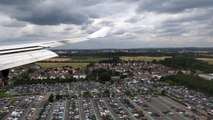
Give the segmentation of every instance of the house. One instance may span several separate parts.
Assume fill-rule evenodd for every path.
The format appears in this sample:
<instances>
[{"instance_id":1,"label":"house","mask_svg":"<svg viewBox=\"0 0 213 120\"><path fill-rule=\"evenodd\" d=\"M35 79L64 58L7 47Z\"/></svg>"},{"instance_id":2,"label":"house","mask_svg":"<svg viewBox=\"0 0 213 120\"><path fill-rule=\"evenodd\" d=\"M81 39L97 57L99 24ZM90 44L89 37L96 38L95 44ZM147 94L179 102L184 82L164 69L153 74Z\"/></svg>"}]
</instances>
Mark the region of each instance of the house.
<instances>
[{"instance_id":1,"label":"house","mask_svg":"<svg viewBox=\"0 0 213 120\"><path fill-rule=\"evenodd\" d=\"M84 74L79 75L75 74L77 75L73 75L73 78L78 79L86 79L86 75Z\"/></svg>"},{"instance_id":2,"label":"house","mask_svg":"<svg viewBox=\"0 0 213 120\"><path fill-rule=\"evenodd\" d=\"M198 76L206 80L213 80L213 74L199 74Z\"/></svg>"}]
</instances>

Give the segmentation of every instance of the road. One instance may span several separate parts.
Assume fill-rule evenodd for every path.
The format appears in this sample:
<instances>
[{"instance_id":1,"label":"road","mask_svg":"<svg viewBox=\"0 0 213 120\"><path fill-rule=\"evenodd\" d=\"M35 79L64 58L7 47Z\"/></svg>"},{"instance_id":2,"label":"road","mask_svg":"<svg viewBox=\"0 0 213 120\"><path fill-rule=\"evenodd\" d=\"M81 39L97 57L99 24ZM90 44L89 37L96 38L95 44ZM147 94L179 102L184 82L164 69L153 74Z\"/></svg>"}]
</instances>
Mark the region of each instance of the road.
<instances>
[{"instance_id":1,"label":"road","mask_svg":"<svg viewBox=\"0 0 213 120\"><path fill-rule=\"evenodd\" d=\"M190 120L186 118L182 115L181 115L174 110L170 108L172 107L167 105L167 104L157 97L154 97L150 99L152 100L151 104L154 105L162 111L160 112L171 111L175 114L167 116L173 120Z\"/></svg>"},{"instance_id":2,"label":"road","mask_svg":"<svg viewBox=\"0 0 213 120\"><path fill-rule=\"evenodd\" d=\"M81 97L79 100L79 106L80 118L81 120L85 120L84 113L83 102Z\"/></svg>"},{"instance_id":3,"label":"road","mask_svg":"<svg viewBox=\"0 0 213 120\"><path fill-rule=\"evenodd\" d=\"M110 113L114 120L117 120L118 118L118 117L114 111L110 106L106 98L103 98L104 102L106 106L110 112Z\"/></svg>"},{"instance_id":4,"label":"road","mask_svg":"<svg viewBox=\"0 0 213 120\"><path fill-rule=\"evenodd\" d=\"M121 105L123 109L129 114L129 118L132 120L137 120L134 116L124 105L118 98L115 98L115 99L120 105L120 107Z\"/></svg>"},{"instance_id":5,"label":"road","mask_svg":"<svg viewBox=\"0 0 213 120\"><path fill-rule=\"evenodd\" d=\"M104 103L104 104L108 110L110 114L110 116L114 119L112 120L116 120L116 116L114 115L113 115L112 111L104 99L102 99Z\"/></svg>"},{"instance_id":6,"label":"road","mask_svg":"<svg viewBox=\"0 0 213 120\"><path fill-rule=\"evenodd\" d=\"M10 113L6 113L8 114L1 120L7 120L7 119L15 109L17 109L23 102L24 104L24 98L20 99L20 102L13 108L8 112Z\"/></svg>"},{"instance_id":7,"label":"road","mask_svg":"<svg viewBox=\"0 0 213 120\"><path fill-rule=\"evenodd\" d=\"M102 118L99 112L96 101L98 100L96 99L90 99L91 104L94 110L95 116L98 120L102 120Z\"/></svg>"},{"instance_id":8,"label":"road","mask_svg":"<svg viewBox=\"0 0 213 120\"><path fill-rule=\"evenodd\" d=\"M146 111L141 108L141 106L137 105L133 100L128 97L125 98L127 99L131 102L130 103L134 105L137 109L142 111L147 119L150 120L156 120L151 116L146 112Z\"/></svg>"},{"instance_id":9,"label":"road","mask_svg":"<svg viewBox=\"0 0 213 120\"><path fill-rule=\"evenodd\" d=\"M144 100L144 101L148 106L148 111L153 113L157 113L161 116L160 117L156 117L152 116L157 120L173 120L167 116L161 113L164 111L161 111L165 108L161 107L163 108L159 107L159 105L157 104L153 104L153 102L151 103L152 102L148 102Z\"/></svg>"},{"instance_id":10,"label":"road","mask_svg":"<svg viewBox=\"0 0 213 120\"><path fill-rule=\"evenodd\" d=\"M164 101L164 103L170 106L172 106L176 108L179 108L184 110L188 113L192 115L194 115L201 120L204 120L208 118L204 116L199 116L191 111L185 108L187 107L179 103L177 103L177 102L173 100L168 97L164 96L159 96L159 99L163 101Z\"/></svg>"},{"instance_id":11,"label":"road","mask_svg":"<svg viewBox=\"0 0 213 120\"><path fill-rule=\"evenodd\" d=\"M49 111L47 118L47 120L52 120L52 116L55 105L55 103L52 103L52 104Z\"/></svg>"},{"instance_id":12,"label":"road","mask_svg":"<svg viewBox=\"0 0 213 120\"><path fill-rule=\"evenodd\" d=\"M36 110L32 116L33 117L29 120L36 120L39 115L39 114L43 108L45 104L49 103L48 102L48 99L51 94L52 93L45 93L43 96L43 98L41 102L40 101L39 105L34 106L36 107Z\"/></svg>"}]
</instances>

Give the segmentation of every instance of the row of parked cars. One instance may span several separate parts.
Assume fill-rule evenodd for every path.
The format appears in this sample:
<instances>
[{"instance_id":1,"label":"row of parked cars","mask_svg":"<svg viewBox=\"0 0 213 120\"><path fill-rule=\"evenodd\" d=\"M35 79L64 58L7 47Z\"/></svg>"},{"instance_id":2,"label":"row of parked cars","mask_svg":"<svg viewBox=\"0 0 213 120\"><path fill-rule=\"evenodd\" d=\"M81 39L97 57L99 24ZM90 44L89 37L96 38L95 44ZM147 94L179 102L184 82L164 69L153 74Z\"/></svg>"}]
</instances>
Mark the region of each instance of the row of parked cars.
<instances>
[{"instance_id":1,"label":"row of parked cars","mask_svg":"<svg viewBox=\"0 0 213 120\"><path fill-rule=\"evenodd\" d=\"M116 114L117 118L121 119L128 120L130 119L128 115L128 114L124 109L118 102L119 101L114 100L116 99L111 98L107 98L107 102L108 102L110 107L112 108L114 113Z\"/></svg>"},{"instance_id":2,"label":"row of parked cars","mask_svg":"<svg viewBox=\"0 0 213 120\"><path fill-rule=\"evenodd\" d=\"M48 114L49 114L52 103L48 103L48 104L44 106L46 107L44 107L40 117L41 120L45 120L46 117L47 119Z\"/></svg>"},{"instance_id":3,"label":"row of parked cars","mask_svg":"<svg viewBox=\"0 0 213 120\"><path fill-rule=\"evenodd\" d=\"M107 107L103 99L96 99L94 100L95 104L95 105L98 109L98 111L100 115L103 120L113 120L113 119L108 108Z\"/></svg>"},{"instance_id":4,"label":"row of parked cars","mask_svg":"<svg viewBox=\"0 0 213 120\"><path fill-rule=\"evenodd\" d=\"M90 100L88 99L83 99L82 101L83 109L83 113L86 120L95 120L98 118L96 118L94 109Z\"/></svg>"},{"instance_id":5,"label":"row of parked cars","mask_svg":"<svg viewBox=\"0 0 213 120\"><path fill-rule=\"evenodd\" d=\"M168 90L168 94L175 97L176 99L180 100L185 103L188 104L188 108L191 109L196 109L201 112L204 112L208 114L211 111L213 111L213 97L208 97L202 93L192 90L189 89L183 86L175 86L173 87L169 87ZM211 114L210 116L212 116Z\"/></svg>"},{"instance_id":6,"label":"row of parked cars","mask_svg":"<svg viewBox=\"0 0 213 120\"><path fill-rule=\"evenodd\" d=\"M132 112L131 113L135 118L145 120L146 119L142 111L137 109L129 100L123 97L120 97L118 98L122 103L128 110L128 111Z\"/></svg>"},{"instance_id":7,"label":"row of parked cars","mask_svg":"<svg viewBox=\"0 0 213 120\"><path fill-rule=\"evenodd\" d=\"M63 120L63 119L65 115L65 113L66 101L59 101L55 102L52 115L51 119L54 120Z\"/></svg>"},{"instance_id":8,"label":"row of parked cars","mask_svg":"<svg viewBox=\"0 0 213 120\"><path fill-rule=\"evenodd\" d=\"M10 120L17 120L22 118L20 117L24 117L21 115L25 114L26 111L29 105L34 101L35 97L35 96L31 97L28 97L21 99L20 104L16 106L14 110L12 108L12 111L9 111L12 113L5 119Z\"/></svg>"},{"instance_id":9,"label":"row of parked cars","mask_svg":"<svg viewBox=\"0 0 213 120\"><path fill-rule=\"evenodd\" d=\"M72 120L80 120L80 116L79 105L79 101L75 99L73 99L69 101L69 111L68 109L69 113L69 119Z\"/></svg>"}]
</instances>

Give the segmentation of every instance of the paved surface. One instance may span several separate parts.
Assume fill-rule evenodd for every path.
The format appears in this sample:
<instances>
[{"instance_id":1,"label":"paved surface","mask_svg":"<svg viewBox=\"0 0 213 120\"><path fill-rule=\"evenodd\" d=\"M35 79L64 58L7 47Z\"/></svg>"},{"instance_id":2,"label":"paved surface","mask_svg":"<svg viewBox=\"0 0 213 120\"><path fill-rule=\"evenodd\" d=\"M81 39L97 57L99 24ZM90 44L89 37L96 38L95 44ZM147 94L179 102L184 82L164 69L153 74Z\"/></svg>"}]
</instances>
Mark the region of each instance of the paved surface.
<instances>
[{"instance_id":1,"label":"paved surface","mask_svg":"<svg viewBox=\"0 0 213 120\"><path fill-rule=\"evenodd\" d=\"M113 112L108 105L104 99L103 100L103 101L105 105L109 111L111 116L113 120L116 120L116 115L111 112Z\"/></svg>"},{"instance_id":2,"label":"paved surface","mask_svg":"<svg viewBox=\"0 0 213 120\"><path fill-rule=\"evenodd\" d=\"M44 106L48 101L48 99L51 93L46 93L43 98L41 102L37 105L36 106L36 110L32 116L30 120L36 120L39 115L39 114L43 108Z\"/></svg>"},{"instance_id":3,"label":"paved surface","mask_svg":"<svg viewBox=\"0 0 213 120\"><path fill-rule=\"evenodd\" d=\"M52 118L53 111L55 106L55 103L52 103L52 104L49 111L47 118L47 120L51 120Z\"/></svg>"},{"instance_id":4,"label":"paved surface","mask_svg":"<svg viewBox=\"0 0 213 120\"><path fill-rule=\"evenodd\" d=\"M103 98L104 102L106 106L110 112L110 113L114 120L117 120L118 118L117 114L116 114L112 108L110 106L106 98Z\"/></svg>"},{"instance_id":5,"label":"paved surface","mask_svg":"<svg viewBox=\"0 0 213 120\"><path fill-rule=\"evenodd\" d=\"M13 108L9 111L9 113L2 119L5 120L6 120L16 108L18 108L24 101L24 99L21 99L19 103Z\"/></svg>"},{"instance_id":6,"label":"paved surface","mask_svg":"<svg viewBox=\"0 0 213 120\"><path fill-rule=\"evenodd\" d=\"M144 100L146 99L139 96L138 99L140 99L144 102L141 104L137 103L133 101L134 100L128 97L123 97L126 99L134 106L136 111L142 111L145 116L148 120L193 120L192 118L184 116L185 115L181 113L176 111L171 107L179 108L185 111L191 115L194 115L201 120L206 120L207 118L203 116L199 116L194 113L186 108L187 107L165 96L152 97L148 98L151 100ZM132 120L140 120L140 117L139 119L135 118L132 112L132 110L127 108L119 99L115 97L116 98L95 98L85 99L90 106L90 109L93 109L94 114L97 119L98 120L103 120L103 119L98 108L98 104L105 106L107 110L108 109L110 114L108 115L112 116L113 120L119 120L118 116L114 111L108 100L114 100L118 103L118 107L122 107L123 111L127 113L129 118ZM32 114L32 118L31 116L30 120L36 120L44 105L48 100L50 94L46 94L42 100L43 101L38 102L37 97L38 99L38 95L29 105L28 104L25 110L19 119L26 119L26 115L27 117L30 112L32 107L33 109L33 107L37 110L33 113ZM75 100L77 100L79 105L78 104L79 110L80 120L85 120L85 115L84 111L82 98L78 99ZM65 106L64 115L63 120L68 120L69 118L69 107L71 103L72 100L64 100ZM12 112L13 111L20 106L24 104L24 99L22 99L15 107L10 110L10 112L1 120L6 120L7 116L8 118ZM46 119L51 120L53 112L55 105L55 101L51 106L48 115ZM165 111L169 111L173 113L175 114L173 114L167 115L162 112L167 112ZM150 115L152 114L150 113L157 113L161 116L159 117ZM145 104L149 105L148 106L146 111L146 107L142 106ZM103 100L104 101L99 101L99 100Z\"/></svg>"},{"instance_id":7,"label":"paved surface","mask_svg":"<svg viewBox=\"0 0 213 120\"><path fill-rule=\"evenodd\" d=\"M82 97L79 101L79 109L80 115L80 119L83 120L85 119L84 114L83 106L82 99Z\"/></svg>"},{"instance_id":8,"label":"paved surface","mask_svg":"<svg viewBox=\"0 0 213 120\"><path fill-rule=\"evenodd\" d=\"M91 99L90 101L92 106L94 110L95 115L98 120L102 120L101 116L98 109L96 102L98 100L94 99Z\"/></svg>"},{"instance_id":9,"label":"paved surface","mask_svg":"<svg viewBox=\"0 0 213 120\"><path fill-rule=\"evenodd\" d=\"M159 95L158 100L165 101L163 102L169 106L173 106L174 107L184 109L182 110L188 111L186 112L192 115L194 115L201 120L203 120L208 119L204 116L199 116L195 114L191 111L185 108L187 107L183 105L179 103L178 103L175 101L165 96L160 96ZM189 117L188 119L190 119Z\"/></svg>"},{"instance_id":10,"label":"paved surface","mask_svg":"<svg viewBox=\"0 0 213 120\"><path fill-rule=\"evenodd\" d=\"M153 117L149 115L146 111L142 109L142 107L138 105L128 97L125 98L128 99L132 105L133 104L138 110L141 110L147 119L151 120L155 120Z\"/></svg>"},{"instance_id":11,"label":"paved surface","mask_svg":"<svg viewBox=\"0 0 213 120\"><path fill-rule=\"evenodd\" d=\"M162 113L162 109L164 108L159 108L159 106L157 105L153 105L153 103L144 101L148 106L149 106L147 111L149 111L146 113L152 112L153 113L157 113L161 116L159 117L155 117L153 116L154 119L159 120L173 120L167 116L163 114Z\"/></svg>"},{"instance_id":12,"label":"paved surface","mask_svg":"<svg viewBox=\"0 0 213 120\"><path fill-rule=\"evenodd\" d=\"M115 98L115 99L120 105L120 107L121 105L123 109L129 114L129 118L132 120L137 120L134 116L123 104L119 99Z\"/></svg>"},{"instance_id":13,"label":"paved surface","mask_svg":"<svg viewBox=\"0 0 213 120\"><path fill-rule=\"evenodd\" d=\"M166 116L170 119L175 120L188 120L188 119L178 113L174 110L170 108L172 106L169 106L162 101L157 98L159 97L157 97L151 98L152 102L150 103L160 109L161 113L165 111L171 111L175 114L171 115L167 115L163 114Z\"/></svg>"}]
</instances>

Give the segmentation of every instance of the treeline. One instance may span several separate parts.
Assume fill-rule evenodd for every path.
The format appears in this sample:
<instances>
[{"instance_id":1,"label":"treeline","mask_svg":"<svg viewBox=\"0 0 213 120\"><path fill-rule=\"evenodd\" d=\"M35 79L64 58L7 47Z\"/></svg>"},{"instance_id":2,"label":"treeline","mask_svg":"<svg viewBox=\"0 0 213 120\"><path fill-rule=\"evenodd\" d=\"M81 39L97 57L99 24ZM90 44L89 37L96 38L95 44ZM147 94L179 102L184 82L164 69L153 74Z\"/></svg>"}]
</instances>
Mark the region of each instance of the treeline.
<instances>
[{"instance_id":1,"label":"treeline","mask_svg":"<svg viewBox=\"0 0 213 120\"><path fill-rule=\"evenodd\" d=\"M114 56L114 57L106 59L107 60L100 60L99 63L118 63L123 61L118 57Z\"/></svg>"},{"instance_id":2,"label":"treeline","mask_svg":"<svg viewBox=\"0 0 213 120\"><path fill-rule=\"evenodd\" d=\"M101 53L103 52L98 52L96 53L76 53L74 54L70 53L66 53L60 54L59 52L59 55L64 56L74 57L78 56L85 57L83 56L99 57L106 57L110 58L112 57L127 56L151 56L155 57L168 56L173 56L177 55L176 53L172 53L160 52L107 52Z\"/></svg>"},{"instance_id":3,"label":"treeline","mask_svg":"<svg viewBox=\"0 0 213 120\"><path fill-rule=\"evenodd\" d=\"M205 80L197 76L182 74L178 74L176 75L170 76L161 78L161 80L165 81L171 85L174 85L179 86L177 85L186 86L188 88L193 90L202 92L206 94L207 95L213 96L213 81L211 81Z\"/></svg>"},{"instance_id":4,"label":"treeline","mask_svg":"<svg viewBox=\"0 0 213 120\"><path fill-rule=\"evenodd\" d=\"M180 55L188 57L201 58L213 58L212 54L213 54L212 50L207 53L196 53L196 52L192 50L185 52L181 52L184 50L178 49L173 49L168 50L164 49L165 50L155 49L151 50L150 48L150 50L132 51L125 52L120 50L118 50L114 52L102 52L101 50L91 51L90 50L76 53L73 53L69 51L66 52L68 53L57 53L61 56L76 57L76 56L81 57L91 56L92 57L111 57L130 56L134 57L135 56L149 56L154 57L171 56L175 56Z\"/></svg>"},{"instance_id":5,"label":"treeline","mask_svg":"<svg viewBox=\"0 0 213 120\"><path fill-rule=\"evenodd\" d=\"M96 70L94 70L90 73L87 74L86 80L96 81L102 83L107 82L105 81L110 81L112 76L120 76L120 73L115 71L110 70L108 69L100 68Z\"/></svg>"},{"instance_id":6,"label":"treeline","mask_svg":"<svg viewBox=\"0 0 213 120\"><path fill-rule=\"evenodd\" d=\"M86 79L89 80L95 81L103 83L107 81L111 80L111 76L113 75L113 72L110 70L105 69L101 68L100 69L94 70L90 73L88 73Z\"/></svg>"},{"instance_id":7,"label":"treeline","mask_svg":"<svg viewBox=\"0 0 213 120\"><path fill-rule=\"evenodd\" d=\"M213 65L208 64L207 62L201 61L191 57L177 56L176 57L168 58L164 59L166 60L162 60L158 63L160 63L169 67L181 69L188 69L193 70L191 71L197 70L201 71L205 73L212 73L213 71Z\"/></svg>"}]
</instances>

